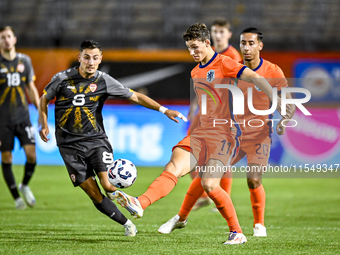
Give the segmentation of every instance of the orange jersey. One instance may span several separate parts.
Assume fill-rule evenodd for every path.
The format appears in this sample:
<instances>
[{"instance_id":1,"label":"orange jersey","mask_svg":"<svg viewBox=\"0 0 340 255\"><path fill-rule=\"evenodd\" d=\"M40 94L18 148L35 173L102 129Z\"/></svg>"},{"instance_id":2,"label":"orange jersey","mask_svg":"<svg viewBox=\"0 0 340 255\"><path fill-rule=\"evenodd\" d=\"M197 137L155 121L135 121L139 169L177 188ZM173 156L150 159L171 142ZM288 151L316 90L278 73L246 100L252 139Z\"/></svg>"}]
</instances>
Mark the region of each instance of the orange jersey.
<instances>
[{"instance_id":1,"label":"orange jersey","mask_svg":"<svg viewBox=\"0 0 340 255\"><path fill-rule=\"evenodd\" d=\"M253 105L255 109L260 110L268 110L271 106L271 102L267 95L263 92L255 85L244 81L238 81L238 86L243 92L245 97L244 116L240 116L238 117L240 125L242 132L242 140L249 139L253 139L260 134L265 133L271 136L272 130L272 122L267 120L272 118L273 114L267 115L256 115L252 113L249 109L247 100L248 94L248 87L252 87L253 97ZM287 87L288 85L287 81L280 67L268 61L261 58L259 66L253 70L253 71L262 76L269 82L272 87L277 87L279 94L282 87ZM261 127L261 119L264 123ZM245 120L245 125L243 125L243 120ZM250 125L248 124L250 120L255 120L250 122ZM260 127L250 127L252 126L260 126Z\"/></svg>"},{"instance_id":2,"label":"orange jersey","mask_svg":"<svg viewBox=\"0 0 340 255\"><path fill-rule=\"evenodd\" d=\"M219 125L213 128L214 119L224 119L229 121L232 119L235 121L231 108L232 104L232 99L231 92L225 88L215 88L215 84L234 84L234 78L239 78L246 67L243 65L233 60L229 57L216 53L207 64L203 65L199 64L192 70L191 74L193 81L193 86L198 102L200 109L202 109L202 104L206 98L206 115L200 113L200 118L198 128L209 129L214 128L214 129L229 133L231 129L229 123L225 125ZM240 130L238 130L237 134L240 134Z\"/></svg>"},{"instance_id":3,"label":"orange jersey","mask_svg":"<svg viewBox=\"0 0 340 255\"><path fill-rule=\"evenodd\" d=\"M234 47L229 44L229 46L223 51L219 53L219 54L227 56L238 62L242 61L242 59L239 53ZM190 128L188 130L188 134L194 130L198 125L199 121L199 114L196 114L195 118L194 118L190 124ZM214 47L213 48L214 50Z\"/></svg>"},{"instance_id":4,"label":"orange jersey","mask_svg":"<svg viewBox=\"0 0 340 255\"><path fill-rule=\"evenodd\" d=\"M226 56L228 56L233 59L239 62L243 60L242 59L239 53L233 46L229 44L229 46L223 51L218 53Z\"/></svg>"}]
</instances>

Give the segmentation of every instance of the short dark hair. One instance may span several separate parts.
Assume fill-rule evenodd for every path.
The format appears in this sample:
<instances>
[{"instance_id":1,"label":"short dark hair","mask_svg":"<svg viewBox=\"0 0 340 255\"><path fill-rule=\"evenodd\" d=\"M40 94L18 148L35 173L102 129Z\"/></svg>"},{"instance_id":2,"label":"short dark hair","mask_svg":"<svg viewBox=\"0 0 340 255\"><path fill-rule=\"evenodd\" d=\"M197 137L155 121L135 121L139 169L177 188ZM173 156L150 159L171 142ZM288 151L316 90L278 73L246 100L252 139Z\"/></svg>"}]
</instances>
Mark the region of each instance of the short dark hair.
<instances>
[{"instance_id":1,"label":"short dark hair","mask_svg":"<svg viewBox=\"0 0 340 255\"><path fill-rule=\"evenodd\" d=\"M193 40L205 41L206 39L210 40L210 33L207 27L204 23L196 23L192 25L191 25L183 35L183 39L186 41Z\"/></svg>"},{"instance_id":2,"label":"short dark hair","mask_svg":"<svg viewBox=\"0 0 340 255\"><path fill-rule=\"evenodd\" d=\"M217 20L216 18L212 24L212 26L216 26L215 25L222 27L226 27L229 30L231 30L231 25L229 21L228 21L224 18L217 18Z\"/></svg>"},{"instance_id":3,"label":"short dark hair","mask_svg":"<svg viewBox=\"0 0 340 255\"><path fill-rule=\"evenodd\" d=\"M0 28L0 32L2 32L6 30L10 30L14 33L12 34L15 34L13 28L10 26L1 26Z\"/></svg>"},{"instance_id":4,"label":"short dark hair","mask_svg":"<svg viewBox=\"0 0 340 255\"><path fill-rule=\"evenodd\" d=\"M250 33L257 34L257 37L258 41L263 42L263 36L262 32L258 29L253 27L250 27L245 29L240 33L242 34L246 33Z\"/></svg>"},{"instance_id":5,"label":"short dark hair","mask_svg":"<svg viewBox=\"0 0 340 255\"><path fill-rule=\"evenodd\" d=\"M85 49L92 49L99 48L97 49L101 50L101 45L97 42L93 40L85 40L81 43L80 47L80 51L83 51Z\"/></svg>"}]
</instances>

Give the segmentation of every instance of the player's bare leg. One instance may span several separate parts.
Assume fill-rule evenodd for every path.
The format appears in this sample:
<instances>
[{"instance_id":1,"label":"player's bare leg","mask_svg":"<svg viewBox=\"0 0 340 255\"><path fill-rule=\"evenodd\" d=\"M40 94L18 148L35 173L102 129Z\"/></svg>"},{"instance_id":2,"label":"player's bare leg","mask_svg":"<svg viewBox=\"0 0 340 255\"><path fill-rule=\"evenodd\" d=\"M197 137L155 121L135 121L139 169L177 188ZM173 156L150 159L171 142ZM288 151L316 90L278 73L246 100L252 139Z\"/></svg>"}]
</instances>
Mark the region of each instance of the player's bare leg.
<instances>
[{"instance_id":1,"label":"player's bare leg","mask_svg":"<svg viewBox=\"0 0 340 255\"><path fill-rule=\"evenodd\" d=\"M84 182L80 184L81 189L82 188L92 201L97 209L101 212L106 215L113 220L117 222L125 227L125 236L135 236L137 232L135 225L123 215L112 201L102 194L98 185L94 177L90 177Z\"/></svg>"},{"instance_id":2,"label":"player's bare leg","mask_svg":"<svg viewBox=\"0 0 340 255\"><path fill-rule=\"evenodd\" d=\"M188 151L180 147L176 147L173 152L170 160L167 164L164 169L164 171L170 172L172 174L178 179L183 176L184 176L190 172L192 166L195 166L197 163L197 161L193 155Z\"/></svg>"},{"instance_id":3,"label":"player's bare leg","mask_svg":"<svg viewBox=\"0 0 340 255\"><path fill-rule=\"evenodd\" d=\"M189 173L191 169L191 167L197 164L195 157L188 151L180 147L176 147L173 152L170 160L165 167L162 174L151 184L146 192L142 195L137 198L128 195L121 191L116 191L117 202L130 212L135 218L139 218L143 216L144 209L156 201L165 196L172 190L177 183L178 179L183 176Z\"/></svg>"},{"instance_id":4,"label":"player's bare leg","mask_svg":"<svg viewBox=\"0 0 340 255\"><path fill-rule=\"evenodd\" d=\"M107 172L98 172L97 175L99 179L101 185L105 191L105 192L107 196L110 200L114 200L115 198L114 194L112 193L116 191L116 187L113 186L109 181L107 176Z\"/></svg>"},{"instance_id":5,"label":"player's bare leg","mask_svg":"<svg viewBox=\"0 0 340 255\"><path fill-rule=\"evenodd\" d=\"M250 163L248 165L250 170L247 174L247 183L249 188L252 207L254 219L253 232L254 230L254 236L263 237L267 236L266 229L264 225L264 221L265 203L266 200L265 191L262 184L262 166L258 164Z\"/></svg>"},{"instance_id":6,"label":"player's bare leg","mask_svg":"<svg viewBox=\"0 0 340 255\"><path fill-rule=\"evenodd\" d=\"M94 204L98 204L99 203L103 200L103 196L94 177L90 177L84 182L80 184L80 186L85 192L87 194Z\"/></svg>"},{"instance_id":7,"label":"player's bare leg","mask_svg":"<svg viewBox=\"0 0 340 255\"><path fill-rule=\"evenodd\" d=\"M30 145L25 145L23 146L25 153L27 161L28 162L32 164L35 164L36 162L36 150L35 145L29 144Z\"/></svg>"}]
</instances>

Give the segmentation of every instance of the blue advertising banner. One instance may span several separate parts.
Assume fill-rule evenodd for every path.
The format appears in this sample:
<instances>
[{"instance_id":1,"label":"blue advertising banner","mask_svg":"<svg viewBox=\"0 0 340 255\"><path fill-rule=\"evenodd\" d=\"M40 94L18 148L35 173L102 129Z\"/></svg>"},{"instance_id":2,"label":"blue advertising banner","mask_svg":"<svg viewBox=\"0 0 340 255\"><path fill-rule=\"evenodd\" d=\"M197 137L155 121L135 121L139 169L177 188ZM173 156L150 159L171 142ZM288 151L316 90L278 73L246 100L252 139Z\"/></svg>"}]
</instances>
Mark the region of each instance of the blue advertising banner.
<instances>
[{"instance_id":1,"label":"blue advertising banner","mask_svg":"<svg viewBox=\"0 0 340 255\"><path fill-rule=\"evenodd\" d=\"M114 150L114 159L125 158L130 160L139 166L163 166L169 161L172 151L172 147L186 136L188 124L182 121L176 123L170 120L164 115L158 112L134 105L106 105L103 109L103 115L106 132ZM297 111L294 117L298 124L296 127L288 127L284 136L279 136L274 132L272 138L272 143L269 162L270 164L279 165L303 164L307 163L320 164L332 164L339 163L340 153L340 112L339 108L314 108L310 110L313 116L305 116L301 112ZM31 120L35 130L36 141L37 159L38 164L43 165L62 165L64 164L57 148L54 133L55 128L54 119L54 106L50 104L48 121L50 130L49 142L45 143L40 139L37 129L37 112L35 108L30 105ZM25 158L23 150L21 149L18 141L16 141L13 156L13 160L14 164L25 164ZM171 108L179 111L186 115L189 107L187 106L172 105ZM247 165L246 159L242 159L236 166ZM279 113L275 112L274 119L280 119ZM276 124L272 129L276 130Z\"/></svg>"},{"instance_id":2,"label":"blue advertising banner","mask_svg":"<svg viewBox=\"0 0 340 255\"><path fill-rule=\"evenodd\" d=\"M167 117L159 112L147 109L143 107L135 105L105 105L102 111L106 133L114 150L114 159L125 158L130 160L137 165L144 166L163 166L169 161L172 151L172 147L185 137L186 134L187 124L181 120L177 123L168 119ZM35 130L37 158L37 163L41 165L64 165L63 161L59 153L54 134L55 129L54 116L54 105L49 105L48 120L50 132L49 136L50 140L47 144L40 139L37 129L38 118L37 111L34 107L30 106L30 112L32 124ZM15 146L15 150L13 153L13 164L25 164L25 158L24 153L16 139ZM185 115L188 113L189 106L171 105L171 109L177 110Z\"/></svg>"},{"instance_id":3,"label":"blue advertising banner","mask_svg":"<svg viewBox=\"0 0 340 255\"><path fill-rule=\"evenodd\" d=\"M310 102L317 102L338 103L340 100L340 61L324 61L324 62L312 60L300 60L295 63L294 68L294 77L299 79L295 79L295 86L304 88L308 89L311 93L311 98ZM296 95L297 98L304 97L304 95Z\"/></svg>"}]
</instances>

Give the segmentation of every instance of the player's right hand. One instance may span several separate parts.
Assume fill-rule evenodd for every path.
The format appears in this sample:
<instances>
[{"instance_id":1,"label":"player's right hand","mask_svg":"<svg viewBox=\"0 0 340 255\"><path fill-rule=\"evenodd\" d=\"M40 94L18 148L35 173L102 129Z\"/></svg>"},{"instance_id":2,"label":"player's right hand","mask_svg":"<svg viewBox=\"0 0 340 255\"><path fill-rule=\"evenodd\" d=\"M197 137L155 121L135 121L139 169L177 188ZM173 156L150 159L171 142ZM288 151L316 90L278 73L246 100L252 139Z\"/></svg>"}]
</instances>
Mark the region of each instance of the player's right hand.
<instances>
[{"instance_id":1,"label":"player's right hand","mask_svg":"<svg viewBox=\"0 0 340 255\"><path fill-rule=\"evenodd\" d=\"M41 138L44 142L47 142L51 139L47 138L47 136L49 133L49 129L46 125L46 127L41 127L39 131L39 134Z\"/></svg>"},{"instance_id":2,"label":"player's right hand","mask_svg":"<svg viewBox=\"0 0 340 255\"><path fill-rule=\"evenodd\" d=\"M167 109L164 114L170 119L178 123L180 122L175 118L177 117L181 119L186 122L187 122L187 118L181 113L177 111L173 110Z\"/></svg>"}]
</instances>

